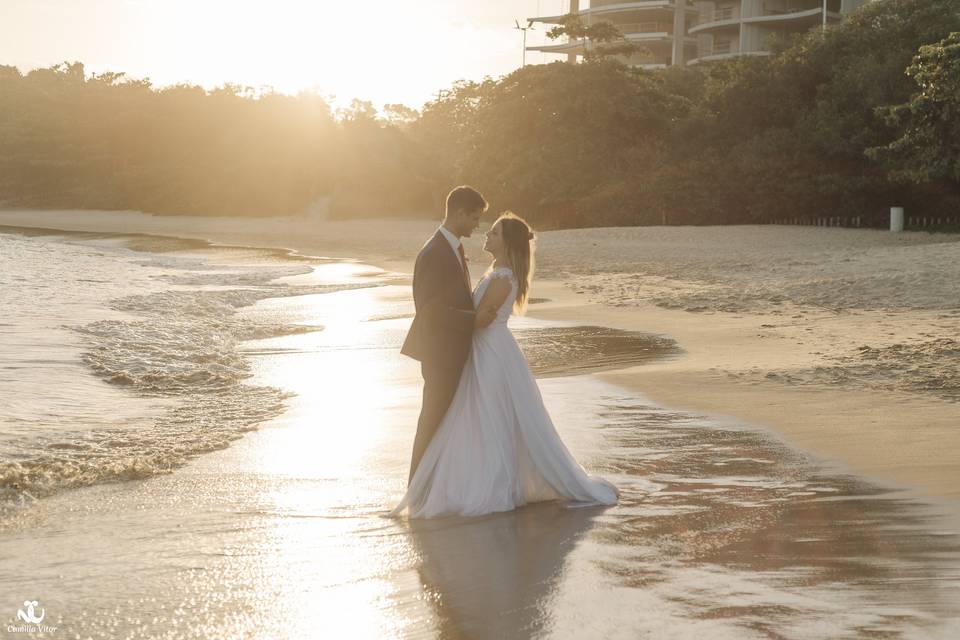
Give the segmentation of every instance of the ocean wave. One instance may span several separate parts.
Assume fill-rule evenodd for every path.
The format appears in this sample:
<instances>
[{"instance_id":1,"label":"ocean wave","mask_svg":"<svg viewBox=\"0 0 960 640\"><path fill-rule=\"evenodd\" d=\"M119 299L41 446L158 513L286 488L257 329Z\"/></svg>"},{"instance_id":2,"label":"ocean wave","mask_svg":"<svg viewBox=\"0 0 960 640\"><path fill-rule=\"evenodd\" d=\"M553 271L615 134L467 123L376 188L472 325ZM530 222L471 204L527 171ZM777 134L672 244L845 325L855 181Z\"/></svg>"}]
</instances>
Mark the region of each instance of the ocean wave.
<instances>
[{"instance_id":1,"label":"ocean wave","mask_svg":"<svg viewBox=\"0 0 960 640\"><path fill-rule=\"evenodd\" d=\"M142 398L156 398L161 413L121 425L112 425L106 412L103 428L77 431L64 424L48 433L38 432L25 439L5 438L5 454L0 462L0 524L9 523L8 517L40 498L64 490L100 483L143 478L175 469L194 456L224 447L261 423L281 414L289 394L279 389L248 384L252 370L239 345L246 341L321 331L323 327L284 323L281 319L258 320L237 312L264 299L318 294L382 285L375 281L330 285L294 285L275 282L278 278L311 271L303 265L241 267L207 263L200 266L194 258L164 257L162 269L168 272L152 278L174 286L194 286L124 296L110 300L108 307L124 314L123 319L103 319L78 326L65 326L81 338L82 362L104 382Z\"/></svg>"},{"instance_id":2,"label":"ocean wave","mask_svg":"<svg viewBox=\"0 0 960 640\"><path fill-rule=\"evenodd\" d=\"M307 265L293 267L248 269L226 272L219 270L211 270L211 272L195 272L183 274L160 274L152 276L157 280L177 285L194 286L204 286L208 285L223 286L252 286L259 285L264 282L286 277L306 274L311 272L312 268ZM208 265L212 268L216 265Z\"/></svg>"},{"instance_id":3,"label":"ocean wave","mask_svg":"<svg viewBox=\"0 0 960 640\"><path fill-rule=\"evenodd\" d=\"M172 471L197 455L225 447L261 423L279 415L289 394L270 387L238 385L215 394L189 393L182 396L183 402L145 428L135 429L105 429L73 434L58 434L55 438L43 436L5 443L9 451L8 459L0 465L0 515L10 517L40 498L61 491L100 483L139 479Z\"/></svg>"}]
</instances>

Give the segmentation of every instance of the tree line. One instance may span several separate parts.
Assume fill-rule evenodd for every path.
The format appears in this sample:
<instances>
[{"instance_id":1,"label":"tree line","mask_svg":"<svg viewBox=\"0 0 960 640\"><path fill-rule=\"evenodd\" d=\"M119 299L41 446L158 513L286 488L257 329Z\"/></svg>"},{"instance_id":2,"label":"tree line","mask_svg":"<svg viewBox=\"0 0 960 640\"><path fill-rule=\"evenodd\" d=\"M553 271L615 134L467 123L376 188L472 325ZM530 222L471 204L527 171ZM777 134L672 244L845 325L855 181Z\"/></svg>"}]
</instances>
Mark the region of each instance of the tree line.
<instances>
[{"instance_id":1,"label":"tree line","mask_svg":"<svg viewBox=\"0 0 960 640\"><path fill-rule=\"evenodd\" d=\"M513 208L542 228L619 225L759 223L809 217L844 216L880 225L892 204L931 216L956 214L960 205L960 11L955 0L875 0L832 27L773 42L772 54L655 71L630 68L602 54L580 64L557 63L527 66L501 78L458 82L418 111L390 104L381 112L362 100L338 110L314 93L289 96L230 84L210 91L190 84L161 88L120 73L87 74L79 62L23 73L0 65L0 207L133 209L168 214L239 215L295 214L326 201L333 217L438 215L449 186L468 182L483 191L496 209Z\"/></svg>"}]
</instances>

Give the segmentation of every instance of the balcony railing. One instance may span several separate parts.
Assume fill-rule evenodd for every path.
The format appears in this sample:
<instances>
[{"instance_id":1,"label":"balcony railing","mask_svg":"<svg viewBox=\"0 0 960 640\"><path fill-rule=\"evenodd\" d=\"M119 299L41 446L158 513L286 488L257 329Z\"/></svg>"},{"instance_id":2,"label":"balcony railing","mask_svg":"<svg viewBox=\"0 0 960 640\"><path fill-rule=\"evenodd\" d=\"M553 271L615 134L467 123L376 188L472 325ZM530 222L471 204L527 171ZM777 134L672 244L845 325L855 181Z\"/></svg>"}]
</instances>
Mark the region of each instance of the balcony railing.
<instances>
[{"instance_id":1,"label":"balcony railing","mask_svg":"<svg viewBox=\"0 0 960 640\"><path fill-rule=\"evenodd\" d=\"M713 10L713 12L704 12L701 16L700 24L711 22L716 22L728 20L733 20L738 18L738 11L736 7L724 7Z\"/></svg>"},{"instance_id":2,"label":"balcony railing","mask_svg":"<svg viewBox=\"0 0 960 640\"><path fill-rule=\"evenodd\" d=\"M816 2L788 3L776 3L778 4L764 2L763 5L761 15L767 16L778 15L787 15L795 13L804 12L822 8L822 3Z\"/></svg>"},{"instance_id":3,"label":"balcony railing","mask_svg":"<svg viewBox=\"0 0 960 640\"><path fill-rule=\"evenodd\" d=\"M590 4L590 8L598 8L606 6L622 4L626 0L593 0ZM696 8L697 4L696 0L686 0L685 5L692 8ZM671 4L675 5L680 4L684 4L683 2L677 2L677 0L671 0Z\"/></svg>"},{"instance_id":4,"label":"balcony railing","mask_svg":"<svg viewBox=\"0 0 960 640\"><path fill-rule=\"evenodd\" d=\"M699 54L700 57L705 57L713 55L729 54L735 52L735 51L732 41L722 41L720 42L715 42L712 47L705 47L700 49Z\"/></svg>"},{"instance_id":5,"label":"balcony railing","mask_svg":"<svg viewBox=\"0 0 960 640\"><path fill-rule=\"evenodd\" d=\"M819 7L810 7L808 8L798 8L776 9L764 9L761 15L767 16L788 15L801 12L813 10Z\"/></svg>"},{"instance_id":6,"label":"balcony railing","mask_svg":"<svg viewBox=\"0 0 960 640\"><path fill-rule=\"evenodd\" d=\"M627 23L613 24L622 34L647 33L659 33L664 32L670 34L673 32L673 25L670 23L654 22L642 22L638 23Z\"/></svg>"}]
</instances>

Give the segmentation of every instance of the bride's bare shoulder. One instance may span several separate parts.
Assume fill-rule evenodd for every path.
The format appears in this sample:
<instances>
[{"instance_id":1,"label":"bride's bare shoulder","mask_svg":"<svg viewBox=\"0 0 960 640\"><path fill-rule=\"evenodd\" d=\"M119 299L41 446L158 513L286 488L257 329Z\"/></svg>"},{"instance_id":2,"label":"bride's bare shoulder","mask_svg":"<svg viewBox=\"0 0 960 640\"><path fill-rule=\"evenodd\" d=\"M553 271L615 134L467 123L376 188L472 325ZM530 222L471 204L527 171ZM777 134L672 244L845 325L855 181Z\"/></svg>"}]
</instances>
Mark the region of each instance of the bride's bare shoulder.
<instances>
[{"instance_id":1,"label":"bride's bare shoulder","mask_svg":"<svg viewBox=\"0 0 960 640\"><path fill-rule=\"evenodd\" d=\"M480 302L478 307L488 307L495 310L499 308L510 294L513 287L512 281L504 278L499 278L491 277Z\"/></svg>"}]
</instances>

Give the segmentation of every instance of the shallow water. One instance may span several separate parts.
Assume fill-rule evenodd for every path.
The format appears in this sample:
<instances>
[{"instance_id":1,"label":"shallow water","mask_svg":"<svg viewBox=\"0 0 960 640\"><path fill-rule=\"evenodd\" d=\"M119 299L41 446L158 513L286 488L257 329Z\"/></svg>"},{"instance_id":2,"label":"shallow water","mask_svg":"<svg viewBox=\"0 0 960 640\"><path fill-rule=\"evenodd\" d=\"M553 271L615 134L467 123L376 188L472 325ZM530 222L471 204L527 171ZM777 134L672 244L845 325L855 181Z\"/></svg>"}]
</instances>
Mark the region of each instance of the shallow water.
<instances>
[{"instance_id":1,"label":"shallow water","mask_svg":"<svg viewBox=\"0 0 960 640\"><path fill-rule=\"evenodd\" d=\"M276 282L284 277L311 272L310 260L294 262L288 251L214 247L202 241L103 234L81 234L12 230L18 233L0 234L0 286L6 310L0 390L9 409L0 420L0 512L6 513L37 498L66 489L108 481L144 477L173 469L194 455L222 447L263 421L279 414L287 393L277 388L247 384L249 365L237 348L245 340L268 336L295 334L309 329L288 324L255 324L238 317L237 310L264 298L368 286L363 283L292 286Z\"/></svg>"},{"instance_id":2,"label":"shallow water","mask_svg":"<svg viewBox=\"0 0 960 640\"><path fill-rule=\"evenodd\" d=\"M542 379L543 396L565 442L585 467L614 481L624 494L617 508L567 510L548 503L483 518L412 522L382 517L402 494L420 396L416 364L396 354L410 315L409 287L364 265L274 261L192 247L156 256L133 252L129 277L147 273L135 294L122 286L93 301L72 326L101 329L92 336L61 328L64 349L81 356L71 375L102 395L81 399L113 422L115 405L139 420L110 424L133 440L144 427L159 449L182 446L187 452L169 473L54 492L23 510L0 536L0 585L11 621L25 598L38 599L58 637L208 638L398 637L713 638L953 638L959 634L960 556L954 506L931 504L813 461L758 427L666 409L588 376L558 376L563 362L597 368L676 352L661 338L519 319L514 325ZM191 442L229 426L231 416L257 416L270 418L226 447L201 455ZM182 354L215 353L216 375ZM181 430L160 420L174 409L182 412ZM105 346L101 360L82 361L92 344ZM271 389L267 402L246 389ZM196 374L199 392L183 394ZM110 377L120 368L133 384Z\"/></svg>"}]
</instances>

